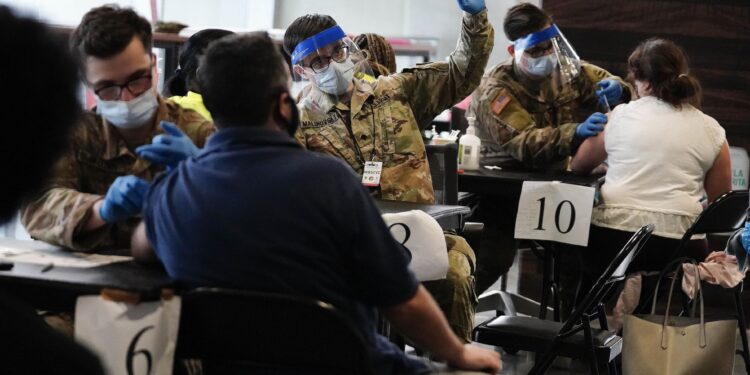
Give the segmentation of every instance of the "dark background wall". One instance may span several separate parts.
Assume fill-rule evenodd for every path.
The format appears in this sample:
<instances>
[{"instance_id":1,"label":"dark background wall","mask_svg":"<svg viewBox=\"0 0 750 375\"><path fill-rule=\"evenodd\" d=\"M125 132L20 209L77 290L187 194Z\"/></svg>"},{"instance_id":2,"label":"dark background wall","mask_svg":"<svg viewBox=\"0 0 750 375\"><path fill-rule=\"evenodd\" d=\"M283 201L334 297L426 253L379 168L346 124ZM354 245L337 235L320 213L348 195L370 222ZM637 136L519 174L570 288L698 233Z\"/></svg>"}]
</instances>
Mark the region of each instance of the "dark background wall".
<instances>
[{"instance_id":1,"label":"dark background wall","mask_svg":"<svg viewBox=\"0 0 750 375\"><path fill-rule=\"evenodd\" d=\"M750 0L714 0L708 1L674 0L634 0L617 2L596 0L542 0L542 7L553 15L556 23L577 51L581 58L621 76L626 76L626 59L638 43L650 37L657 36L670 39L683 47L689 55L691 71L701 82L704 92L703 111L716 119L726 130L730 145L745 147L750 153Z\"/></svg>"}]
</instances>

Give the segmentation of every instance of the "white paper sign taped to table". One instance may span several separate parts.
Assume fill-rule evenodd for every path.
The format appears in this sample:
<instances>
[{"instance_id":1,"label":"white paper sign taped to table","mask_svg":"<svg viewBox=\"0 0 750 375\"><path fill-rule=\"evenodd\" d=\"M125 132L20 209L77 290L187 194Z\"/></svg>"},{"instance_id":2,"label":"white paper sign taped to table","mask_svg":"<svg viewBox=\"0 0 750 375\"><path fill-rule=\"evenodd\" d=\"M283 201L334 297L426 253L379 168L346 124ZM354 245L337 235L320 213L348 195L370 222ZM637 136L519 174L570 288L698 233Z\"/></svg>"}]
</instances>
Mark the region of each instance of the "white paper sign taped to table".
<instances>
[{"instance_id":1,"label":"white paper sign taped to table","mask_svg":"<svg viewBox=\"0 0 750 375\"><path fill-rule=\"evenodd\" d=\"M448 269L448 260L447 247L442 229L435 219L423 211L417 210L412 210L404 212L391 214L383 214L382 217L395 239L406 247L411 260L409 266L419 281L425 281L442 279L446 277Z\"/></svg>"},{"instance_id":2,"label":"white paper sign taped to table","mask_svg":"<svg viewBox=\"0 0 750 375\"><path fill-rule=\"evenodd\" d=\"M133 304L106 300L97 295L79 297L76 304L75 317L75 338L98 355L109 375L160 374L171 374L176 345L180 317L181 299L176 296L166 300Z\"/></svg>"},{"instance_id":3,"label":"white paper sign taped to table","mask_svg":"<svg viewBox=\"0 0 750 375\"><path fill-rule=\"evenodd\" d=\"M589 230L595 190L594 188L577 185L566 184L556 181L524 181L518 207L515 226L515 238L526 239L547 240L583 246L588 245Z\"/></svg>"}]
</instances>

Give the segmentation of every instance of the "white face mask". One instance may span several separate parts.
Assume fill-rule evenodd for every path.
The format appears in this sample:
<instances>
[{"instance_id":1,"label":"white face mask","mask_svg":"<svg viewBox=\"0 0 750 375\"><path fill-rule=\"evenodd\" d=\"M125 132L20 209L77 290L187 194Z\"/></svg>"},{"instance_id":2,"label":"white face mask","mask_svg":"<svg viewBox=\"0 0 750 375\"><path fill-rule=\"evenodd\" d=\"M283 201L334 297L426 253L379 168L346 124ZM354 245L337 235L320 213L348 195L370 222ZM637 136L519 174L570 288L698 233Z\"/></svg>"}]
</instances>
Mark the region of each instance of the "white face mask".
<instances>
[{"instance_id":1,"label":"white face mask","mask_svg":"<svg viewBox=\"0 0 750 375\"><path fill-rule=\"evenodd\" d=\"M338 95L342 94L346 92L352 80L354 73L354 64L350 58L347 58L344 62L338 63L332 60L324 72L314 74L314 79L319 89L327 94Z\"/></svg>"},{"instance_id":2,"label":"white face mask","mask_svg":"<svg viewBox=\"0 0 750 375\"><path fill-rule=\"evenodd\" d=\"M529 75L539 78L543 78L549 76L552 72L556 65L556 58L552 54L544 56L538 58L526 57L524 58L525 63L521 64L521 69Z\"/></svg>"},{"instance_id":3,"label":"white face mask","mask_svg":"<svg viewBox=\"0 0 750 375\"><path fill-rule=\"evenodd\" d=\"M97 104L97 113L101 115L114 126L118 128L127 129L137 128L146 124L154 114L158 108L158 101L153 89L150 89L145 92L133 100L127 101L116 100L112 101L107 101L96 98Z\"/></svg>"}]
</instances>

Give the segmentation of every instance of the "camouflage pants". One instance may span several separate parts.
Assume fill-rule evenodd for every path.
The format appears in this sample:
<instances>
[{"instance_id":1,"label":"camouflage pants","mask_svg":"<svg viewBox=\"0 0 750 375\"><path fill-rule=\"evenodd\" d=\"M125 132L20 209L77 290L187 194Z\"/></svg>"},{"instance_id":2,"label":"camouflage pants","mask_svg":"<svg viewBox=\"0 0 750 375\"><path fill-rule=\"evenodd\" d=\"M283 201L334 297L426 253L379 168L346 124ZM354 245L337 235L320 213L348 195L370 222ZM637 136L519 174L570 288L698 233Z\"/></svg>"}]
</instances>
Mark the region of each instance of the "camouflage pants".
<instances>
[{"instance_id":1,"label":"camouflage pants","mask_svg":"<svg viewBox=\"0 0 750 375\"><path fill-rule=\"evenodd\" d=\"M445 315L452 329L457 336L466 342L471 342L471 334L474 324L474 317L478 301L475 286L474 271L476 263L475 254L464 238L459 236L445 233L445 239L448 250L449 270L445 279L425 282L423 284L436 301Z\"/></svg>"}]
</instances>

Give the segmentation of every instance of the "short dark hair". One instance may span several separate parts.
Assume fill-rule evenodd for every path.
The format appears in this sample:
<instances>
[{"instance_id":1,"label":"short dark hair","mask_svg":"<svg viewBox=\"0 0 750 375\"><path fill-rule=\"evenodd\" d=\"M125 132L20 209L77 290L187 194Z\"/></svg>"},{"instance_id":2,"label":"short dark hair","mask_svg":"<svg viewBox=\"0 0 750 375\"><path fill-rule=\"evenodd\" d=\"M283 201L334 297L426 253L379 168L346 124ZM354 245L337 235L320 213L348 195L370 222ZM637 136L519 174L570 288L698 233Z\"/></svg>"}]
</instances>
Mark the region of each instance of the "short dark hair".
<instances>
[{"instance_id":1,"label":"short dark hair","mask_svg":"<svg viewBox=\"0 0 750 375\"><path fill-rule=\"evenodd\" d=\"M266 32L254 32L225 37L211 44L205 52L198 74L205 106L211 113L217 127L240 126L260 126L264 124L271 112L272 105L277 99L278 94L289 89L290 76L284 59L274 42Z\"/></svg>"},{"instance_id":2,"label":"short dark hair","mask_svg":"<svg viewBox=\"0 0 750 375\"><path fill-rule=\"evenodd\" d=\"M2 189L3 193L0 197L0 223L7 221L16 211L22 199L34 193L47 176L51 166L68 144L69 133L79 114L81 107L77 99L78 81L76 66L65 45L42 24L30 18L17 16L8 7L0 6L0 47L9 58L0 59L0 80L5 88L3 120L5 124L0 142L0 159L4 160ZM45 97L43 103L30 98Z\"/></svg>"},{"instance_id":3,"label":"short dark hair","mask_svg":"<svg viewBox=\"0 0 750 375\"><path fill-rule=\"evenodd\" d=\"M164 96L172 96L177 95L182 96L186 95L193 85L199 63L198 57L203 54L210 43L225 36L233 34L231 31L220 29L204 29L193 34L182 46L179 58L179 68L175 73L165 84Z\"/></svg>"},{"instance_id":4,"label":"short dark hair","mask_svg":"<svg viewBox=\"0 0 750 375\"><path fill-rule=\"evenodd\" d=\"M658 38L651 38L640 43L628 58L629 79L642 81L650 83L652 95L676 107L680 107L685 104L691 104L699 109L702 99L702 89L699 81L694 76L689 75L688 56L680 46L669 40Z\"/></svg>"},{"instance_id":5,"label":"short dark hair","mask_svg":"<svg viewBox=\"0 0 750 375\"><path fill-rule=\"evenodd\" d=\"M284 37L283 47L290 56L298 44L304 40L336 25L336 21L329 15L313 14L309 14L296 18L287 28Z\"/></svg>"},{"instance_id":6,"label":"short dark hair","mask_svg":"<svg viewBox=\"0 0 750 375\"><path fill-rule=\"evenodd\" d=\"M125 49L134 37L138 37L147 53L151 53L152 41L152 32L150 23L130 8L121 8L115 5L106 5L92 9L84 15L80 23L71 35L70 42L71 51L78 62L80 71L85 73L85 61L87 57L107 58L116 55Z\"/></svg>"},{"instance_id":7,"label":"short dark hair","mask_svg":"<svg viewBox=\"0 0 750 375\"><path fill-rule=\"evenodd\" d=\"M551 15L535 5L528 3L521 3L510 8L506 14L503 25L505 35L510 41L514 41L531 33L538 31L547 24L553 23L553 19Z\"/></svg>"}]
</instances>

